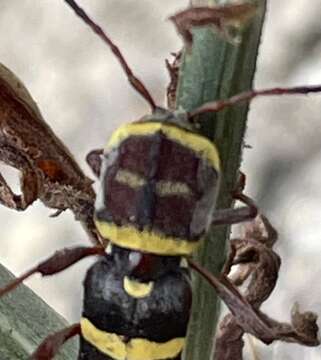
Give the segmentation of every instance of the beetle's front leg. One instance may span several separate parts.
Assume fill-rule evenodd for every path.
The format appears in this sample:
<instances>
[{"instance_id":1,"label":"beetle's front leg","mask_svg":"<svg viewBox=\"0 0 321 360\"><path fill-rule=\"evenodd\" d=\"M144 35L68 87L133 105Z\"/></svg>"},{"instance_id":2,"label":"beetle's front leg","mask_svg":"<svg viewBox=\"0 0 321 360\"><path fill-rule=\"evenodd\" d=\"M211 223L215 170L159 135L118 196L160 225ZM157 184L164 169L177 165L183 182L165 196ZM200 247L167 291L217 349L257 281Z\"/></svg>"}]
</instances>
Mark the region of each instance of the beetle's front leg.
<instances>
[{"instance_id":1,"label":"beetle's front leg","mask_svg":"<svg viewBox=\"0 0 321 360\"><path fill-rule=\"evenodd\" d=\"M21 186L21 195L16 195L9 186L3 177L0 172L0 201L3 205L16 210L24 210L32 203L38 198L38 177L36 173L26 158L13 147L6 145L2 145L0 141L0 161L21 171L21 178L20 182Z\"/></svg>"},{"instance_id":2,"label":"beetle's front leg","mask_svg":"<svg viewBox=\"0 0 321 360\"><path fill-rule=\"evenodd\" d=\"M96 175L99 179L100 175L102 160L102 156L104 152L104 150L102 149L94 149L88 153L86 157L86 161L89 166L95 175Z\"/></svg>"}]
</instances>

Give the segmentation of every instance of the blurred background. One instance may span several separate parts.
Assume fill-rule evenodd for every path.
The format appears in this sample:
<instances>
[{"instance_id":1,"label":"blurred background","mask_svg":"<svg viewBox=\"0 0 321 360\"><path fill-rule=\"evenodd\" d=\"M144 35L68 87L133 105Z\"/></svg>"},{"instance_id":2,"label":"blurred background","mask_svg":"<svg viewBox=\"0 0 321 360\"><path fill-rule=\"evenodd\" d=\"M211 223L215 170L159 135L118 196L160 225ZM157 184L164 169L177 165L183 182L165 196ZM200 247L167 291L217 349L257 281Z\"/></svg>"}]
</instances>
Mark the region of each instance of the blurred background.
<instances>
[{"instance_id":1,"label":"blurred background","mask_svg":"<svg viewBox=\"0 0 321 360\"><path fill-rule=\"evenodd\" d=\"M112 132L119 124L137 119L149 110L147 106L128 84L118 64L108 50L62 1L0 0L0 61L12 70L24 83L38 104L45 119L69 148L86 173L93 178L84 160L89 150L103 146ZM290 307L294 301L299 301L302 309L309 309L321 314L321 210L321 160L321 95L312 95L254 100L251 108L246 141L253 148L245 150L242 168L248 176L247 193L254 197L262 210L270 219L279 232L278 253L283 257L279 281L274 292L263 308L272 316L280 320L289 321ZM188 0L139 1L125 0L120 1L82 0L81 5L103 26L122 50L134 70L145 83L159 103L163 103L168 79L163 60L181 47L181 41L167 17L188 5ZM260 53L255 83L256 88L276 86L321 84L321 0L270 0ZM88 244L85 233L68 211L56 218L48 218L52 212L37 202L22 214L0 207L1 243L0 262L16 273L20 273L59 248L80 244ZM77 321L80 315L82 299L82 280L92 261L86 260L60 275L45 279L35 276L26 283L69 321ZM312 360L321 359L321 348L312 349L279 343L266 347L254 342L259 359L301 359ZM17 172L1 165L0 169L10 181L15 189L19 189Z\"/></svg>"}]
</instances>

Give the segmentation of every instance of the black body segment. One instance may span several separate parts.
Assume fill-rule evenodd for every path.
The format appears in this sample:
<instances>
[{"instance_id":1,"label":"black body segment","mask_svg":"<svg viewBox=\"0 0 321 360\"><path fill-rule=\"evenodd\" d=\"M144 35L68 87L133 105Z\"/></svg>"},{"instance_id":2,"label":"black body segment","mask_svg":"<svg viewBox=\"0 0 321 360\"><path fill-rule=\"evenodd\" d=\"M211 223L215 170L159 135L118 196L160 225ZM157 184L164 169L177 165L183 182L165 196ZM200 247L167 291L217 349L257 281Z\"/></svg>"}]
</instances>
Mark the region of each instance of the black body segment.
<instances>
[{"instance_id":1,"label":"black body segment","mask_svg":"<svg viewBox=\"0 0 321 360\"><path fill-rule=\"evenodd\" d=\"M192 296L189 279L188 270L179 266L179 257L161 257L153 255L150 260L146 259L149 255L139 257L139 261L133 260L140 253L116 247L114 247L112 254L95 263L88 272L84 283L85 291L82 324L82 335L79 359L122 359L122 354L126 354L124 360L135 360L178 359L184 342L189 316ZM127 293L124 287L124 279L139 283L142 277L147 281L152 280L153 286L151 291L145 296L141 298L133 296ZM154 354L170 354L173 356L159 357ZM126 353L126 345L130 344L131 349ZM95 357L96 352L99 356Z\"/></svg>"},{"instance_id":2,"label":"black body segment","mask_svg":"<svg viewBox=\"0 0 321 360\"><path fill-rule=\"evenodd\" d=\"M206 139L199 135L173 125L156 122L141 122L127 125L115 132L110 142L108 151L105 155L101 175L101 188L96 203L96 224L102 236L108 238L117 245L158 254L173 255L181 255L191 253L206 232L212 217L219 180L219 161L215 146Z\"/></svg>"}]
</instances>

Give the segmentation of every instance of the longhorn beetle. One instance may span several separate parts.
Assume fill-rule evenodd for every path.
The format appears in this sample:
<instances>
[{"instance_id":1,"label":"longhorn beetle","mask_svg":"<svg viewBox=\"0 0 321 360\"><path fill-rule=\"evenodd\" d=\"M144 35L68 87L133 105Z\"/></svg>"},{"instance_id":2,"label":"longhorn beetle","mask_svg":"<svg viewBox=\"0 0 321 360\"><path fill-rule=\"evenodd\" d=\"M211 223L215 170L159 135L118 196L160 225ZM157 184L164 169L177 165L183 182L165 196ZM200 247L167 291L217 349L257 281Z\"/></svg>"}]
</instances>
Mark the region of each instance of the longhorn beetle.
<instances>
[{"instance_id":1,"label":"longhorn beetle","mask_svg":"<svg viewBox=\"0 0 321 360\"><path fill-rule=\"evenodd\" d=\"M218 111L242 101L248 101L258 96L320 92L321 86L288 88L278 88L246 92L227 99L205 104L190 112L170 111L157 105L144 85L133 73L120 51L101 28L72 0L64 0L76 13L111 49L120 63L130 83L150 105L151 113L137 121L123 126L116 130L109 141L106 149L94 150L88 154L87 160L93 171L100 179L100 188L96 200L94 222L101 237L109 244L106 250L103 244L89 248L79 247L60 251L0 290L0 296L13 289L31 274L39 272L43 275L50 275L65 269L86 256L98 255L102 258L95 263L87 273L84 285L85 291L83 314L80 324L76 324L48 338L32 356L36 359L52 358L64 341L77 334L81 337L79 359L123 359L136 360L179 359L184 343L191 301L191 293L188 270L180 264L182 257L187 257L189 264L209 280L243 327L267 343L277 338L274 328L248 304L226 278L217 279L188 257L197 247L211 225L232 224L252 219L257 215L257 209L252 200L242 193L245 180L241 177L233 196L246 205L235 209L215 210L215 200L221 177L220 160L216 146L198 132L197 116L204 113ZM215 8L218 25L224 18L235 17L235 11L245 9L236 5ZM256 320L258 325L247 326L244 314ZM205 8L186 10L191 17Z\"/></svg>"}]
</instances>

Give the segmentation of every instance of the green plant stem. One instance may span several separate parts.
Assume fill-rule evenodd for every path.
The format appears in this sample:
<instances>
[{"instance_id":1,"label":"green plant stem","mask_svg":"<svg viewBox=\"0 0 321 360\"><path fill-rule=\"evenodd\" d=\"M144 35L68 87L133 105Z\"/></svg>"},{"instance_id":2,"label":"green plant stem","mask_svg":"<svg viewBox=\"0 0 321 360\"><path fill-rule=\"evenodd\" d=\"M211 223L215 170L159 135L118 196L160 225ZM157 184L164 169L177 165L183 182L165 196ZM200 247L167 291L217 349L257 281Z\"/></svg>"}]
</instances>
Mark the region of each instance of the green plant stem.
<instances>
[{"instance_id":1,"label":"green plant stem","mask_svg":"<svg viewBox=\"0 0 321 360\"><path fill-rule=\"evenodd\" d=\"M43 340L49 335L67 326L67 322L32 291L24 285L21 285L12 292L3 296L0 300L0 360L26 360ZM78 350L78 340L71 340L64 346L59 355L55 357L55 360L73 360L77 358ZM0 264L0 286L6 284L14 278L12 274Z\"/></svg>"},{"instance_id":2,"label":"green plant stem","mask_svg":"<svg viewBox=\"0 0 321 360\"><path fill-rule=\"evenodd\" d=\"M184 53L177 92L177 106L189 111L196 108L206 102L229 97L242 91L251 89L256 65L256 61L265 11L266 3L262 0L258 12L244 32L240 43L236 46L229 43L206 27L193 30L194 40L192 51ZM222 163L222 180L220 192L216 208L228 208L234 205L230 194L235 185L241 161L248 109L248 105L244 104L229 108L216 114L207 114L202 117L201 132L214 141L218 148ZM184 357L185 360L207 360L212 358L212 347L220 309L219 302L212 288L202 279L197 275L193 275L193 288L194 294L192 311ZM230 233L230 227L213 228L196 257L197 261L216 275L220 272L225 259L227 244ZM193 5L204 5L204 1L194 0ZM220 4L229 2L222 0Z\"/></svg>"}]
</instances>

